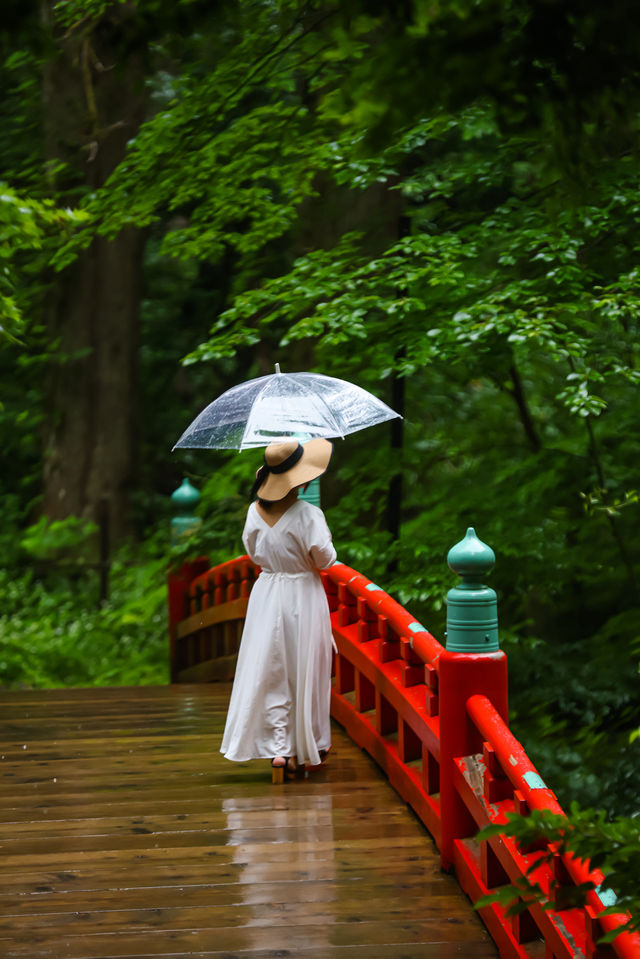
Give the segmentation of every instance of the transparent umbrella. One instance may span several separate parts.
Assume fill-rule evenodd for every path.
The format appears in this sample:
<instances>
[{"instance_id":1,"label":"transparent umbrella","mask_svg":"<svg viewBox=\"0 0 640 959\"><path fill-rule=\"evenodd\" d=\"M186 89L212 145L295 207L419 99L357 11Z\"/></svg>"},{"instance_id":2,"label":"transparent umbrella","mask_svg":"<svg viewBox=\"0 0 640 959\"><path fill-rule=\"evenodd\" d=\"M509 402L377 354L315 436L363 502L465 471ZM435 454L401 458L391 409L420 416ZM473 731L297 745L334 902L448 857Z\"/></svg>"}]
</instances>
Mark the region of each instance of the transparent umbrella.
<instances>
[{"instance_id":1,"label":"transparent umbrella","mask_svg":"<svg viewBox=\"0 0 640 959\"><path fill-rule=\"evenodd\" d=\"M290 437L310 439L319 437L336 438L400 416L371 393L347 381L315 373L281 373L277 363L276 372L238 385L227 391L206 407L189 426L173 448L211 448L244 449L265 446L274 441Z\"/></svg>"}]
</instances>

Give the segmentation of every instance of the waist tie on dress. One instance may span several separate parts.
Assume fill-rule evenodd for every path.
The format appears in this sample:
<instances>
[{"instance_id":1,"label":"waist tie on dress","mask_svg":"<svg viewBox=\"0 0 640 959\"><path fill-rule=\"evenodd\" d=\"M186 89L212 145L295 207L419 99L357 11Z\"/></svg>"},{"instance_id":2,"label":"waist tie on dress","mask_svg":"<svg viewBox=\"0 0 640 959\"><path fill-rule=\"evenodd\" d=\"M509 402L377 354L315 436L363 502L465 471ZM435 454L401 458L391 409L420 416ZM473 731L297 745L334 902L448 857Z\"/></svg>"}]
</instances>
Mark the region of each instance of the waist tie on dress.
<instances>
[{"instance_id":1,"label":"waist tie on dress","mask_svg":"<svg viewBox=\"0 0 640 959\"><path fill-rule=\"evenodd\" d=\"M295 579L303 577L312 576L316 575L313 570L308 570L296 572L274 571L263 568L260 573L260 577L267 576L265 577L280 579Z\"/></svg>"}]
</instances>

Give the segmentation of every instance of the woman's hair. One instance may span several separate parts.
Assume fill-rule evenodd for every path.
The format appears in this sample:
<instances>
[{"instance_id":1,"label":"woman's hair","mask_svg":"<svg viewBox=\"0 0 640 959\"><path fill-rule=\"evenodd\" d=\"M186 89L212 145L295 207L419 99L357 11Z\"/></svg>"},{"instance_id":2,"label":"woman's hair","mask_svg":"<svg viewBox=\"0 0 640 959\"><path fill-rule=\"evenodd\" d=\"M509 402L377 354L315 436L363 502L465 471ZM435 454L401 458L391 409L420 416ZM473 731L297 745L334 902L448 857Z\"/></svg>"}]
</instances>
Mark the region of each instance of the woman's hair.
<instances>
[{"instance_id":1,"label":"woman's hair","mask_svg":"<svg viewBox=\"0 0 640 959\"><path fill-rule=\"evenodd\" d=\"M280 500L270 500L257 497L257 502L261 507L268 508ZM305 490L309 486L309 482L298 485L297 487L292 487L292 490L290 490L288 496L294 489L299 490Z\"/></svg>"}]
</instances>

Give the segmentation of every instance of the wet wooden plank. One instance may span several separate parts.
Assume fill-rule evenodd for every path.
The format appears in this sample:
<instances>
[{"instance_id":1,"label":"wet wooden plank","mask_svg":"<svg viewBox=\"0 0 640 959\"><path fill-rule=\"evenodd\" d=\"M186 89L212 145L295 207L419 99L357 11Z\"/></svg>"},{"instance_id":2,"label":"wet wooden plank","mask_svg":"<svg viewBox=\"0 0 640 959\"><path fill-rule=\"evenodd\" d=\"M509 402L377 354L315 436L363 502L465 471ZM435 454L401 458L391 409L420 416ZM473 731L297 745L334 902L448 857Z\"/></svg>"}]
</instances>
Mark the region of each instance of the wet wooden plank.
<instances>
[{"instance_id":1,"label":"wet wooden plank","mask_svg":"<svg viewBox=\"0 0 640 959\"><path fill-rule=\"evenodd\" d=\"M233 858L216 850L212 852L195 847L178 851L159 848L141 854L134 850L126 856L114 854L107 850L100 854L78 856L60 855L43 858L31 857L17 873L14 860L3 861L3 892L33 895L110 889L164 887L240 885L281 882L295 883L336 881L336 876L351 883L361 883L372 875L381 883L393 886L416 880L423 883L425 890L442 892L446 889L456 897L460 891L456 888L452 891L451 880L436 871L432 865L421 860L419 850L401 857L401 861L369 861L366 845L342 854L339 860L334 856L311 858L305 854L295 855L294 850L281 861L264 854L264 850L240 849Z\"/></svg>"},{"instance_id":2,"label":"wet wooden plank","mask_svg":"<svg viewBox=\"0 0 640 959\"><path fill-rule=\"evenodd\" d=\"M8 957L23 956L53 957L71 959L84 959L88 956L193 955L228 956L237 952L250 953L255 950L280 955L297 956L301 948L312 949L315 955L330 955L334 946L360 946L369 944L371 958L378 955L379 944L397 946L397 956L411 956L411 945L431 943L433 956L442 956L442 945L454 946L458 955L473 956L474 933L470 923L396 921L386 918L378 921L310 924L287 924L285 932L283 923L265 924L257 923L241 927L211 928L184 930L174 928L131 930L115 935L92 930L85 921L79 920L75 936L66 932L53 934L35 930L22 940L14 940L3 955ZM0 938L0 949L6 942Z\"/></svg>"},{"instance_id":3,"label":"wet wooden plank","mask_svg":"<svg viewBox=\"0 0 640 959\"><path fill-rule=\"evenodd\" d=\"M216 902L214 906L201 894L199 903L193 902L190 896L186 903L166 903L162 906L153 905L128 907L118 903L118 908L97 908L93 903L91 912L68 908L31 914L29 931L38 930L48 932L53 920L59 930L75 932L81 915L84 926L90 921L99 926L101 934L117 933L125 926L144 926L151 929L169 928L186 930L261 925L277 925L283 922L308 925L337 922L362 923L370 921L372 916L382 916L393 922L412 922L418 914L422 922L437 926L448 920L442 916L443 901L436 896L426 903L417 902L418 895L403 897L392 903L385 897L380 897L381 889L369 885L355 898L336 899L332 896L313 901L290 900L288 896L279 900L246 903L235 901L224 903ZM19 937L24 930L24 918L21 913L7 914L4 919L3 932Z\"/></svg>"},{"instance_id":4,"label":"wet wooden plank","mask_svg":"<svg viewBox=\"0 0 640 959\"><path fill-rule=\"evenodd\" d=\"M73 959L143 959L190 956L266 958L273 955L363 959L450 959L455 956L488 959L498 953L453 878L441 872L436 850L424 828L390 788L377 767L336 728L330 762L321 771L281 787L272 787L268 762L229 764L218 753L229 690L228 685L137 689L25 691L0 694L0 852L4 869L0 895L0 954L4 957L49 957Z\"/></svg>"},{"instance_id":5,"label":"wet wooden plank","mask_svg":"<svg viewBox=\"0 0 640 959\"><path fill-rule=\"evenodd\" d=\"M210 875L203 875L198 883L194 874L189 887L170 880L163 886L158 875L153 886L146 885L142 876L138 885L121 886L116 902L110 888L91 890L90 906L92 915L99 913L114 915L136 911L208 907L215 913L226 907L252 907L256 917L275 906L283 910L305 905L310 909L329 902L336 908L345 910L363 908L362 904L385 901L386 908L400 909L404 903L419 914L443 908L443 901L451 894L445 880L419 875L376 875L371 879L363 875L355 876L344 873L340 878L308 879L304 882L293 882L289 879L280 880L270 877L259 882L239 884L231 879L215 884ZM84 912L88 905L87 890L64 887L61 891L51 891L34 899L20 891L6 890L0 895L0 913L8 924L17 918L24 924L24 914L28 912L32 921L52 915L66 916ZM389 904L389 893L400 902Z\"/></svg>"}]
</instances>

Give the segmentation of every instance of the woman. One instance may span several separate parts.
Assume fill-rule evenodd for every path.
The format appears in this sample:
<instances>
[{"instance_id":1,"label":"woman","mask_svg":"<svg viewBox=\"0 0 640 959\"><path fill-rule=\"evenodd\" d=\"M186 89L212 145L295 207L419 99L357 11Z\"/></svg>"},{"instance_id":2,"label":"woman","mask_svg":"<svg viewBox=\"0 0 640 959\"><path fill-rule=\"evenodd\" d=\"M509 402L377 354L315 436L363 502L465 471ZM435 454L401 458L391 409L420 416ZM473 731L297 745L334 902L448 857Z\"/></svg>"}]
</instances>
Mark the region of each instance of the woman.
<instances>
[{"instance_id":1,"label":"woman","mask_svg":"<svg viewBox=\"0 0 640 959\"><path fill-rule=\"evenodd\" d=\"M293 440L268 446L252 492L259 497L249 508L242 541L252 560L262 568L250 596L221 750L225 757L238 762L260 757L272 759L273 782L283 782L287 771L295 769L295 762L319 765L330 746L330 687L332 638L328 604L318 570L331 566L337 557L322 510L298 498L299 489L326 471L333 448L328 440L316 439L302 445Z\"/></svg>"}]
</instances>

